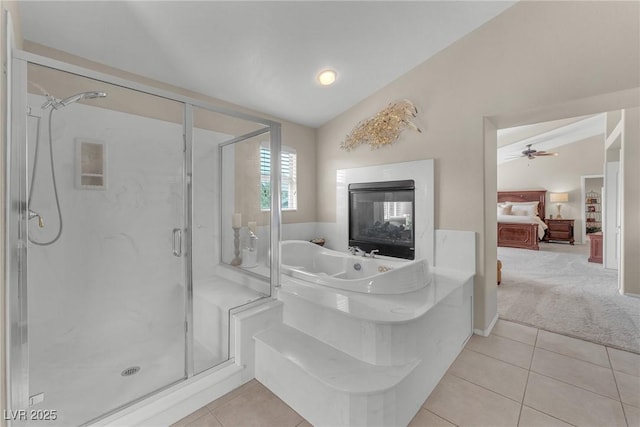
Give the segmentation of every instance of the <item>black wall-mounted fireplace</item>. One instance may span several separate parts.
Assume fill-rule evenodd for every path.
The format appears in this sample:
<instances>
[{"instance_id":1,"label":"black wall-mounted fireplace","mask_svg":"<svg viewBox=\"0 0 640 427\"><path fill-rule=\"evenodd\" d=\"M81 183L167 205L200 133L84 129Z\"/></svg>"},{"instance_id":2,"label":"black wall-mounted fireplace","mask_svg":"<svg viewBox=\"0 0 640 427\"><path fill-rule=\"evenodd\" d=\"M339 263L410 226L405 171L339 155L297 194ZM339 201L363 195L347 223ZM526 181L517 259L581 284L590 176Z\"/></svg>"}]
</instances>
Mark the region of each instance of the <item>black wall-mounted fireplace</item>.
<instances>
[{"instance_id":1,"label":"black wall-mounted fireplace","mask_svg":"<svg viewBox=\"0 0 640 427\"><path fill-rule=\"evenodd\" d=\"M414 226L415 210L415 180L403 180L371 183L354 183L349 185L349 246L356 246L368 252L377 248L378 254L407 259L415 260L415 230Z\"/></svg>"}]
</instances>

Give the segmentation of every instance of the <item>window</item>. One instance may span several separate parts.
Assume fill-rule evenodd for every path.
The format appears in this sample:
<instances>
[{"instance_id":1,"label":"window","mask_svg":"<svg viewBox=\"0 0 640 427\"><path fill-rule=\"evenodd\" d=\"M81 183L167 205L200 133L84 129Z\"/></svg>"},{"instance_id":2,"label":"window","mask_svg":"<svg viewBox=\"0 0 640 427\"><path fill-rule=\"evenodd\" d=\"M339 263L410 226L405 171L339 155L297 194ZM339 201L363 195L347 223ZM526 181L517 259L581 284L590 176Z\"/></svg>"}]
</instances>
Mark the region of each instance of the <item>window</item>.
<instances>
[{"instance_id":1,"label":"window","mask_svg":"<svg viewBox=\"0 0 640 427\"><path fill-rule=\"evenodd\" d=\"M284 210L297 210L297 157L295 149L286 146L282 146L281 151L281 208ZM260 204L261 210L269 210L271 201L270 182L270 170L271 158L269 146L260 146L260 169L261 181Z\"/></svg>"},{"instance_id":2,"label":"window","mask_svg":"<svg viewBox=\"0 0 640 427\"><path fill-rule=\"evenodd\" d=\"M412 211L413 207L412 204L405 202L384 202L384 221L388 221L394 217L409 217L412 215Z\"/></svg>"}]
</instances>

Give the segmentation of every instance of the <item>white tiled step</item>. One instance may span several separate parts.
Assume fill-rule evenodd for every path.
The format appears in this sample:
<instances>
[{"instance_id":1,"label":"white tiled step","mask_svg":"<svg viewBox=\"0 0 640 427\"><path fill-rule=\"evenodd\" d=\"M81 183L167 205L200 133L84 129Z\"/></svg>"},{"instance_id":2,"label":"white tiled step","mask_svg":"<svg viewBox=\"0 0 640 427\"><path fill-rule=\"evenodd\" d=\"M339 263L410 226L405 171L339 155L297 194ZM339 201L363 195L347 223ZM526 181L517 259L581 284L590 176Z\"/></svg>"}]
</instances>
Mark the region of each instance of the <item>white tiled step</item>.
<instances>
[{"instance_id":1,"label":"white tiled step","mask_svg":"<svg viewBox=\"0 0 640 427\"><path fill-rule=\"evenodd\" d=\"M382 392L391 388L412 372L419 362L415 361L401 366L377 366L359 360L286 325L282 325L262 332L255 336L256 341L261 343L278 352L295 364L326 385L336 390L351 393L367 393Z\"/></svg>"},{"instance_id":2,"label":"white tiled step","mask_svg":"<svg viewBox=\"0 0 640 427\"><path fill-rule=\"evenodd\" d=\"M407 423L419 408L398 398L414 387L412 374L421 361L416 361L400 366L376 366L357 359L286 325L280 325L256 335L256 378L315 426L328 425L399 425Z\"/></svg>"}]
</instances>

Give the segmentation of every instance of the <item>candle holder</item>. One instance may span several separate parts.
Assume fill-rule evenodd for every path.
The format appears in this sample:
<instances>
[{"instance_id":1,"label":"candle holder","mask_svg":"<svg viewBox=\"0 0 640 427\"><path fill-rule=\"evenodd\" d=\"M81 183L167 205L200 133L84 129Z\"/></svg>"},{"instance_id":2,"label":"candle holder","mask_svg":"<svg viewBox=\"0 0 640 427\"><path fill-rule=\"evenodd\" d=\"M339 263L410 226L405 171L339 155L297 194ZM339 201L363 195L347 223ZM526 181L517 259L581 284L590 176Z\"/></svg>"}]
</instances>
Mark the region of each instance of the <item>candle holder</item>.
<instances>
[{"instance_id":1,"label":"candle holder","mask_svg":"<svg viewBox=\"0 0 640 427\"><path fill-rule=\"evenodd\" d=\"M229 263L233 266L237 266L241 265L242 261L240 257L240 249L239 245L240 241L239 236L240 227L232 227L234 231L234 259Z\"/></svg>"}]
</instances>

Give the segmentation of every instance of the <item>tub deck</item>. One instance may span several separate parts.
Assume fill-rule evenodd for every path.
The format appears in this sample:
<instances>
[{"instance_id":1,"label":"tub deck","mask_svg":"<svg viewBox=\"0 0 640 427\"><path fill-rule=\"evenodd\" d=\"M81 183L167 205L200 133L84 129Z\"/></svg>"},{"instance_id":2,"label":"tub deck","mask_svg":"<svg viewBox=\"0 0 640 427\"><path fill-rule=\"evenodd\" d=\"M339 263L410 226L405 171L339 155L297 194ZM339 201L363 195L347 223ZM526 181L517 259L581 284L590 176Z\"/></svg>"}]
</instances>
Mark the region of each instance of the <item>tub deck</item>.
<instances>
[{"instance_id":1,"label":"tub deck","mask_svg":"<svg viewBox=\"0 0 640 427\"><path fill-rule=\"evenodd\" d=\"M316 285L294 277L282 275L281 286L277 292L289 293L313 303L341 312L348 316L380 323L408 322L422 316L450 294L473 277L475 273L443 268L431 268L431 283L425 287L416 291L400 294L366 294Z\"/></svg>"}]
</instances>

